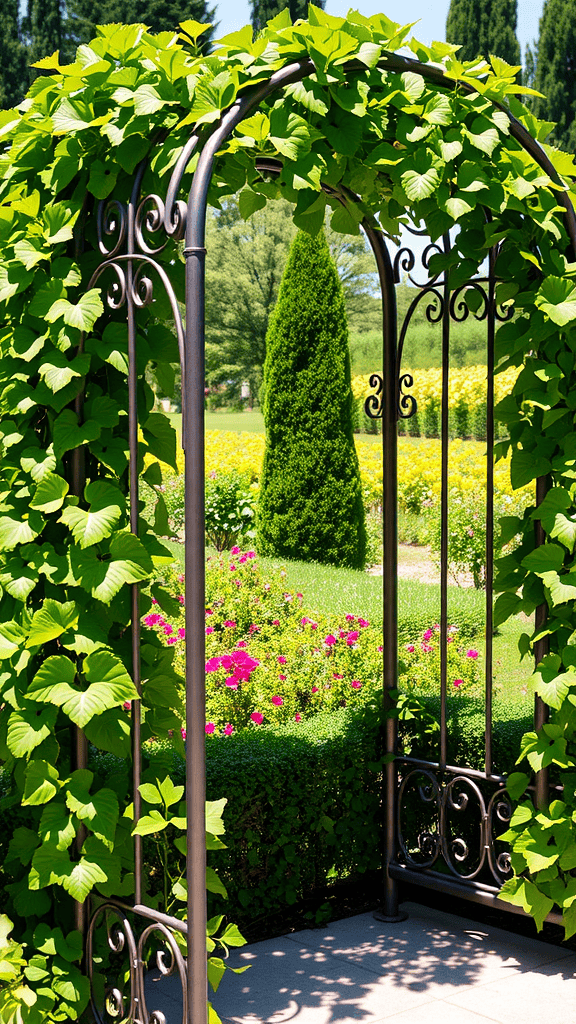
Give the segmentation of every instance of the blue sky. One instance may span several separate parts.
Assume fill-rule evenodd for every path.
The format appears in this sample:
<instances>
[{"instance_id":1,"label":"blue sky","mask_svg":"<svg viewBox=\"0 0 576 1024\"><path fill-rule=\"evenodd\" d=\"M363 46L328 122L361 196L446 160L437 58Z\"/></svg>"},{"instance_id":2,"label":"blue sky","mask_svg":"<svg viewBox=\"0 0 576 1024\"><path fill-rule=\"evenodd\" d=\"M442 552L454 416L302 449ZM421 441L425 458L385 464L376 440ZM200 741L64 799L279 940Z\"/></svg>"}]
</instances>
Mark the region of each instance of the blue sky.
<instances>
[{"instance_id":1,"label":"blue sky","mask_svg":"<svg viewBox=\"0 0 576 1024\"><path fill-rule=\"evenodd\" d=\"M376 13L383 12L394 20L405 24L420 20L420 24L414 27L414 36L424 42L430 42L434 39L444 40L445 24L450 0L402 0L401 5L385 0L363 0L353 6L366 16ZM217 0L217 16L219 23L218 36L237 30L250 21L250 6L247 0ZM523 51L527 43L537 38L539 21L542 11L544 0L518 0L518 35ZM328 0L326 10L335 16L345 16L351 5L347 0Z\"/></svg>"}]
</instances>

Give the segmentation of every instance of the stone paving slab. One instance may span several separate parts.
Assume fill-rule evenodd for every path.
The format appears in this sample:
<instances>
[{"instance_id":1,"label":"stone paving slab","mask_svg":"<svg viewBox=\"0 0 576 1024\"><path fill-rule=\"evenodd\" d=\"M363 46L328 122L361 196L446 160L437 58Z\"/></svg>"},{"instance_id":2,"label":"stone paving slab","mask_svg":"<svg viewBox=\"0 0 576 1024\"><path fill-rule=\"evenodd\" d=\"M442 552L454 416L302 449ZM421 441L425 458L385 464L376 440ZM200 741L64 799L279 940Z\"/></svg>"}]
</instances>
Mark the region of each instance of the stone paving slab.
<instances>
[{"instance_id":1,"label":"stone paving slab","mask_svg":"<svg viewBox=\"0 0 576 1024\"><path fill-rule=\"evenodd\" d=\"M397 924L385 924L366 914L334 922L321 929L311 929L244 947L230 955L229 966L252 965L242 976L227 974L212 1001L220 1016L233 1024L284 1024L295 1019L300 1024L349 1024L353 1021L394 1024L529 1024L576 1024L576 957L571 951L415 904L403 904L409 919Z\"/></svg>"},{"instance_id":2,"label":"stone paving slab","mask_svg":"<svg viewBox=\"0 0 576 1024\"><path fill-rule=\"evenodd\" d=\"M217 993L210 997L224 1024L377 1024L546 1024L576 1024L576 954L562 947L466 920L444 912L406 902L407 921L387 925L366 914L333 922L320 929L310 929L232 950L228 963L231 967L251 965L241 976L226 972ZM154 978L151 973L146 984L148 1010L163 1010L167 1024L181 1024L182 1002L179 978Z\"/></svg>"}]
</instances>

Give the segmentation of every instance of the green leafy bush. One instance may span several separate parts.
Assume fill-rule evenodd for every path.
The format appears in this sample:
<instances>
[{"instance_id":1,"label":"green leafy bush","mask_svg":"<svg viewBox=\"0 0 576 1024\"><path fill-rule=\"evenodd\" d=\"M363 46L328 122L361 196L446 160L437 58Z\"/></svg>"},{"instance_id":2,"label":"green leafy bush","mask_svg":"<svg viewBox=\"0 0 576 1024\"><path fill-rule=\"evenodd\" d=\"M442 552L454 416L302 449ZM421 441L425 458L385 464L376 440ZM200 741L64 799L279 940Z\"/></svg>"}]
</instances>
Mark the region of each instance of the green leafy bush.
<instances>
[{"instance_id":1,"label":"green leafy bush","mask_svg":"<svg viewBox=\"0 0 576 1024\"><path fill-rule=\"evenodd\" d=\"M353 413L346 315L342 288L322 230L315 238L299 231L292 245L267 335L267 353L264 371L266 443L257 514L257 547L262 554L362 568L366 558L366 534L359 467L353 436Z\"/></svg>"},{"instance_id":2,"label":"green leafy bush","mask_svg":"<svg viewBox=\"0 0 576 1024\"><path fill-rule=\"evenodd\" d=\"M214 472L205 482L205 516L207 541L219 552L229 549L238 542L255 536L255 531L252 527L255 513L255 502L254 493L250 489L248 481L237 473L222 474Z\"/></svg>"}]
</instances>

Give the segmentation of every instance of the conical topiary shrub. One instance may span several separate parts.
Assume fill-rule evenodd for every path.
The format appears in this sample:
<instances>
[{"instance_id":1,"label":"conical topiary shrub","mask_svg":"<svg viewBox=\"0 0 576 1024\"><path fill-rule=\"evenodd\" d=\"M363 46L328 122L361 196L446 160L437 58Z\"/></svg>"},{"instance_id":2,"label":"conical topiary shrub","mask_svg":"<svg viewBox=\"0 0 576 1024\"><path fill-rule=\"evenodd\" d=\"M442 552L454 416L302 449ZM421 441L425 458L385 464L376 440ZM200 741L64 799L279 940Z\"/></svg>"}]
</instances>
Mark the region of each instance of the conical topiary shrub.
<instances>
[{"instance_id":1,"label":"conical topiary shrub","mask_svg":"<svg viewBox=\"0 0 576 1024\"><path fill-rule=\"evenodd\" d=\"M366 551L366 531L359 469L353 434L353 409L346 314L341 285L323 233L314 238L300 231L293 242L279 292L278 302L270 320L264 374L264 406L266 445L257 516L258 550L263 554L356 568L364 567Z\"/></svg>"}]
</instances>

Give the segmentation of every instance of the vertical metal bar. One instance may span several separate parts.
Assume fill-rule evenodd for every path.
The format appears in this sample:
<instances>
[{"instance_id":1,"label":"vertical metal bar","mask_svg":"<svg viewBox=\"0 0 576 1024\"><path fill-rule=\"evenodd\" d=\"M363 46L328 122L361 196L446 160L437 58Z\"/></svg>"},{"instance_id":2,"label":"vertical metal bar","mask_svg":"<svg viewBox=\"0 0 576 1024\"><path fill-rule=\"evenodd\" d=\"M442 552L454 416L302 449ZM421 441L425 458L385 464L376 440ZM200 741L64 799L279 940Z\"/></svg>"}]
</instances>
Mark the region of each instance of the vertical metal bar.
<instances>
[{"instance_id":1,"label":"vertical metal bar","mask_svg":"<svg viewBox=\"0 0 576 1024\"><path fill-rule=\"evenodd\" d=\"M449 367L450 313L450 291L447 270L444 275L442 321L442 380L441 403L441 538L440 621L440 694L441 698L440 721L440 770L444 769L447 762L447 736L446 713L447 685L447 639L448 621L447 592L448 560L448 468L449 446L449 410L448 405ZM449 234L444 234L443 239L444 251L448 253L451 247Z\"/></svg>"},{"instance_id":2,"label":"vertical metal bar","mask_svg":"<svg viewBox=\"0 0 576 1024\"><path fill-rule=\"evenodd\" d=\"M542 810L547 807L549 792L549 771L547 766L535 774L535 802L537 807ZM536 694L534 712L534 727L537 732L548 720L548 707ZM550 482L547 476L537 478L536 485L536 505L540 505L550 488ZM536 666L549 651L549 639L545 637L535 642L534 653ZM547 617L548 606L544 603L536 608L535 617L535 627L537 633L544 627ZM535 531L536 543L538 547L545 542L545 534L540 520L536 520Z\"/></svg>"},{"instance_id":3,"label":"vertical metal bar","mask_svg":"<svg viewBox=\"0 0 576 1024\"><path fill-rule=\"evenodd\" d=\"M398 683L397 610L397 565L398 549L397 526L397 425L398 403L397 326L397 313L394 275L389 253L383 236L365 222L363 226L373 251L378 268L383 307L383 375L382 398L383 511L383 677L385 720L385 754L393 755L397 754L397 719L390 714L395 703L390 691L396 690ZM383 840L384 885L382 911L377 911L374 916L381 920L392 922L404 920L407 915L398 911L398 882L390 876L389 867L396 857L396 825L397 771L396 762L392 760L384 766L383 799L384 803Z\"/></svg>"},{"instance_id":4,"label":"vertical metal bar","mask_svg":"<svg viewBox=\"0 0 576 1024\"><path fill-rule=\"evenodd\" d=\"M72 493L81 499L83 495L86 481L86 454L84 446L72 450L71 456L72 486ZM72 770L86 769L88 760L88 749L86 736L82 730L74 725L73 733ZM84 938L87 921L87 906L85 902L74 901L74 913L75 927ZM84 824L80 822L75 843L76 854L80 859L82 847L86 838L87 830ZM80 424L82 420L84 395L82 390L75 400L75 411ZM79 347L79 352L83 351L84 347L83 335Z\"/></svg>"},{"instance_id":5,"label":"vertical metal bar","mask_svg":"<svg viewBox=\"0 0 576 1024\"><path fill-rule=\"evenodd\" d=\"M128 405L130 528L134 535L138 536L138 505L139 497L138 474L138 426L136 336L135 311L133 297L134 277L132 260L128 260L126 275L126 293L128 340ZM141 778L141 701L132 701L131 723L134 823L141 817L141 797L139 789ZM131 631L132 677L137 693L141 694L140 635L139 584L133 584L131 590ZM137 904L142 903L142 837L137 835L134 839L134 870L135 880L134 899ZM127 246L129 255L134 252L135 188L128 206L128 217Z\"/></svg>"},{"instance_id":6,"label":"vertical metal bar","mask_svg":"<svg viewBox=\"0 0 576 1024\"><path fill-rule=\"evenodd\" d=\"M493 678L493 576L494 554L494 459L493 455L494 433L494 353L495 331L495 264L496 254L493 247L489 254L488 296L487 319L487 393L486 442L487 446L486 491L486 550L485 611L485 771L487 775L492 774L493 761L492 748L492 700Z\"/></svg>"},{"instance_id":7,"label":"vertical metal bar","mask_svg":"<svg viewBox=\"0 0 576 1024\"><path fill-rule=\"evenodd\" d=\"M190 244L187 231L186 262L186 309L185 408L187 445L185 459L185 571L188 598L186 602L186 707L187 748L186 759L187 853L187 905L188 939L187 1010L189 1024L205 1024L207 1016L206 931L206 851L204 822L205 806L205 580L204 467L204 321L205 247ZM204 217L200 229L203 238Z\"/></svg>"}]
</instances>

